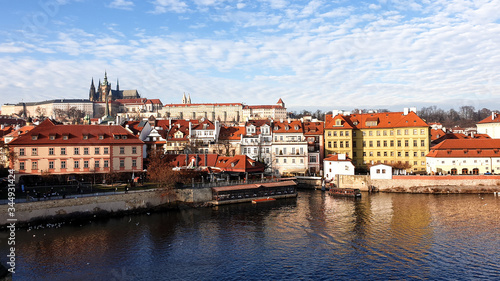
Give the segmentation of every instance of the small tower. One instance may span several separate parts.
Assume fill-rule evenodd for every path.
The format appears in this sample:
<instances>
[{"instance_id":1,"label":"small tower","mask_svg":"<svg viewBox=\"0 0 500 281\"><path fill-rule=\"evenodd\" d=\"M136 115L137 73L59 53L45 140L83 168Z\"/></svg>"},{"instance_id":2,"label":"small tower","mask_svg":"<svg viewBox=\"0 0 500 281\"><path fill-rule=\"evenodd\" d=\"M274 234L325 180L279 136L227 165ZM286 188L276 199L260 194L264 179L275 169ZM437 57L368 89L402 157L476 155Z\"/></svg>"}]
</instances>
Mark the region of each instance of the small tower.
<instances>
[{"instance_id":1,"label":"small tower","mask_svg":"<svg viewBox=\"0 0 500 281\"><path fill-rule=\"evenodd\" d=\"M281 98L280 98L277 103L277 105L279 105L284 108L285 107L285 103L283 102Z\"/></svg>"},{"instance_id":2,"label":"small tower","mask_svg":"<svg viewBox=\"0 0 500 281\"><path fill-rule=\"evenodd\" d=\"M101 92L101 101L106 101L108 95L110 94L111 90L110 84L107 79L107 73L105 72L104 80L100 86Z\"/></svg>"},{"instance_id":3,"label":"small tower","mask_svg":"<svg viewBox=\"0 0 500 281\"><path fill-rule=\"evenodd\" d=\"M89 100L92 101L96 101L96 90L94 84L93 78L92 78L89 94Z\"/></svg>"},{"instance_id":4,"label":"small tower","mask_svg":"<svg viewBox=\"0 0 500 281\"><path fill-rule=\"evenodd\" d=\"M190 95L188 92L187 104L191 104L191 100Z\"/></svg>"},{"instance_id":5,"label":"small tower","mask_svg":"<svg viewBox=\"0 0 500 281\"><path fill-rule=\"evenodd\" d=\"M187 103L186 98L185 92L184 94L183 92L182 103L182 104L186 104Z\"/></svg>"},{"instance_id":6,"label":"small tower","mask_svg":"<svg viewBox=\"0 0 500 281\"><path fill-rule=\"evenodd\" d=\"M119 91L119 82L117 78L117 84L116 82L117 87L116 85L116 91Z\"/></svg>"}]
</instances>

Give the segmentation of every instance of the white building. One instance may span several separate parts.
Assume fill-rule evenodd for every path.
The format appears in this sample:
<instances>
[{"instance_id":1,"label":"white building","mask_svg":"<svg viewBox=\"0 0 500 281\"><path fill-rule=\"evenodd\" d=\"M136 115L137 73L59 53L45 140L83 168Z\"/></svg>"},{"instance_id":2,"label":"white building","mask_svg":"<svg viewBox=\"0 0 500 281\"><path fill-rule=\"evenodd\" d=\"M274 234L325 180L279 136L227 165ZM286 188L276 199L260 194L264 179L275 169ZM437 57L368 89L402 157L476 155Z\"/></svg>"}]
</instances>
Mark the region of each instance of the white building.
<instances>
[{"instance_id":1,"label":"white building","mask_svg":"<svg viewBox=\"0 0 500 281\"><path fill-rule=\"evenodd\" d=\"M486 134L492 138L493 139L500 139L500 115L495 112L492 112L492 115L482 120L476 124L478 134Z\"/></svg>"},{"instance_id":2,"label":"white building","mask_svg":"<svg viewBox=\"0 0 500 281\"><path fill-rule=\"evenodd\" d=\"M447 139L432 148L430 152L426 155L427 172L433 174L473 174L500 173L500 139Z\"/></svg>"},{"instance_id":3,"label":"white building","mask_svg":"<svg viewBox=\"0 0 500 281\"><path fill-rule=\"evenodd\" d=\"M287 120L285 121L282 120L273 122L273 139L271 152L272 154L272 168L274 172L279 172L280 174L293 175L306 175L308 168L308 147L306 139L304 136L303 123L299 120Z\"/></svg>"},{"instance_id":4,"label":"white building","mask_svg":"<svg viewBox=\"0 0 500 281\"><path fill-rule=\"evenodd\" d=\"M345 155L347 154L336 154L334 155L330 155L323 160L324 164L324 175L327 182L335 180L335 175L354 175L354 170L355 168L351 161L352 160Z\"/></svg>"},{"instance_id":5,"label":"white building","mask_svg":"<svg viewBox=\"0 0 500 281\"><path fill-rule=\"evenodd\" d=\"M253 160L262 161L267 164L271 163L272 156L271 152L272 146L272 132L271 128L272 122L269 120L250 120L245 123L245 134L242 135L241 142L241 154L246 155Z\"/></svg>"},{"instance_id":6,"label":"white building","mask_svg":"<svg viewBox=\"0 0 500 281\"><path fill-rule=\"evenodd\" d=\"M373 179L392 179L392 167L388 165L382 164L378 164L370 167L370 178Z\"/></svg>"}]
</instances>

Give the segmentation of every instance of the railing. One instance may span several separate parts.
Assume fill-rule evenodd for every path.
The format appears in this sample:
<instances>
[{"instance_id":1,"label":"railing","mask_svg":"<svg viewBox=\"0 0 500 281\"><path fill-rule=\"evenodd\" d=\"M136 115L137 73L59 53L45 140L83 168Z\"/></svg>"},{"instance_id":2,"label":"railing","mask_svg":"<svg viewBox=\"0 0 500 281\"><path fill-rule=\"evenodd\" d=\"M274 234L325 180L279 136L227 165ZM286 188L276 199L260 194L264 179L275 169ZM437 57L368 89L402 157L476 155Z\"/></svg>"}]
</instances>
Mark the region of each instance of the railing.
<instances>
[{"instance_id":1,"label":"railing","mask_svg":"<svg viewBox=\"0 0 500 281\"><path fill-rule=\"evenodd\" d=\"M241 185L254 184L267 183L276 182L280 180L277 178L270 179L264 178L266 179L252 180L245 181L244 179L240 180L218 181L212 182L197 182L190 184L185 185L179 188L210 188L214 187L233 186Z\"/></svg>"}]
</instances>

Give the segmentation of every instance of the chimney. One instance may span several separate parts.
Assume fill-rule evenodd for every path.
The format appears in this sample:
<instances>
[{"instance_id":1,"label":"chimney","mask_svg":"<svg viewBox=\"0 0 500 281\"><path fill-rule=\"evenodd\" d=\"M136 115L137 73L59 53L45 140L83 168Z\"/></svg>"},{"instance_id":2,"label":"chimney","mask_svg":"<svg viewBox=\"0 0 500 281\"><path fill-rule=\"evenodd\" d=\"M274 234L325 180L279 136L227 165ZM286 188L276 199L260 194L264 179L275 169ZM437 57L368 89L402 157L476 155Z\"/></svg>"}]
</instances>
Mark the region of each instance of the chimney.
<instances>
[{"instance_id":1,"label":"chimney","mask_svg":"<svg viewBox=\"0 0 500 281\"><path fill-rule=\"evenodd\" d=\"M191 136L192 131L191 133L192 130L192 124L190 120L189 123L189 134L190 138Z\"/></svg>"},{"instance_id":2,"label":"chimney","mask_svg":"<svg viewBox=\"0 0 500 281\"><path fill-rule=\"evenodd\" d=\"M404 108L404 114L405 116L408 115L409 112L409 108Z\"/></svg>"},{"instance_id":3,"label":"chimney","mask_svg":"<svg viewBox=\"0 0 500 281\"><path fill-rule=\"evenodd\" d=\"M492 112L492 119L493 121L496 117L496 113L494 112Z\"/></svg>"},{"instance_id":4,"label":"chimney","mask_svg":"<svg viewBox=\"0 0 500 281\"><path fill-rule=\"evenodd\" d=\"M4 130L5 127L3 123L0 128L2 129L0 130Z\"/></svg>"},{"instance_id":5,"label":"chimney","mask_svg":"<svg viewBox=\"0 0 500 281\"><path fill-rule=\"evenodd\" d=\"M287 120L288 123L291 123L291 119L289 117Z\"/></svg>"}]
</instances>

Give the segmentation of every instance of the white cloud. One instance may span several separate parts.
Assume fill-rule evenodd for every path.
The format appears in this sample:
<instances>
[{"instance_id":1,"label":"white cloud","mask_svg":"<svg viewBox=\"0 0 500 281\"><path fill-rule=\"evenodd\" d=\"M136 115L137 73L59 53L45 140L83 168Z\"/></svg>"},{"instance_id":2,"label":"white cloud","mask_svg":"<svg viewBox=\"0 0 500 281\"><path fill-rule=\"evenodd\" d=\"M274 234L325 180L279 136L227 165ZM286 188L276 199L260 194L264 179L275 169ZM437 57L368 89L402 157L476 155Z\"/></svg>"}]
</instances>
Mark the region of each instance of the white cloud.
<instances>
[{"instance_id":1,"label":"white cloud","mask_svg":"<svg viewBox=\"0 0 500 281\"><path fill-rule=\"evenodd\" d=\"M131 9L135 6L133 2L132 1L124 0L113 0L109 5L110 8L113 8L127 10L133 10Z\"/></svg>"},{"instance_id":2,"label":"white cloud","mask_svg":"<svg viewBox=\"0 0 500 281\"><path fill-rule=\"evenodd\" d=\"M181 1L177 0L157 0L153 1L154 9L151 13L156 14L161 14L169 12L182 13L184 13L188 11L188 5L185 3Z\"/></svg>"}]
</instances>

